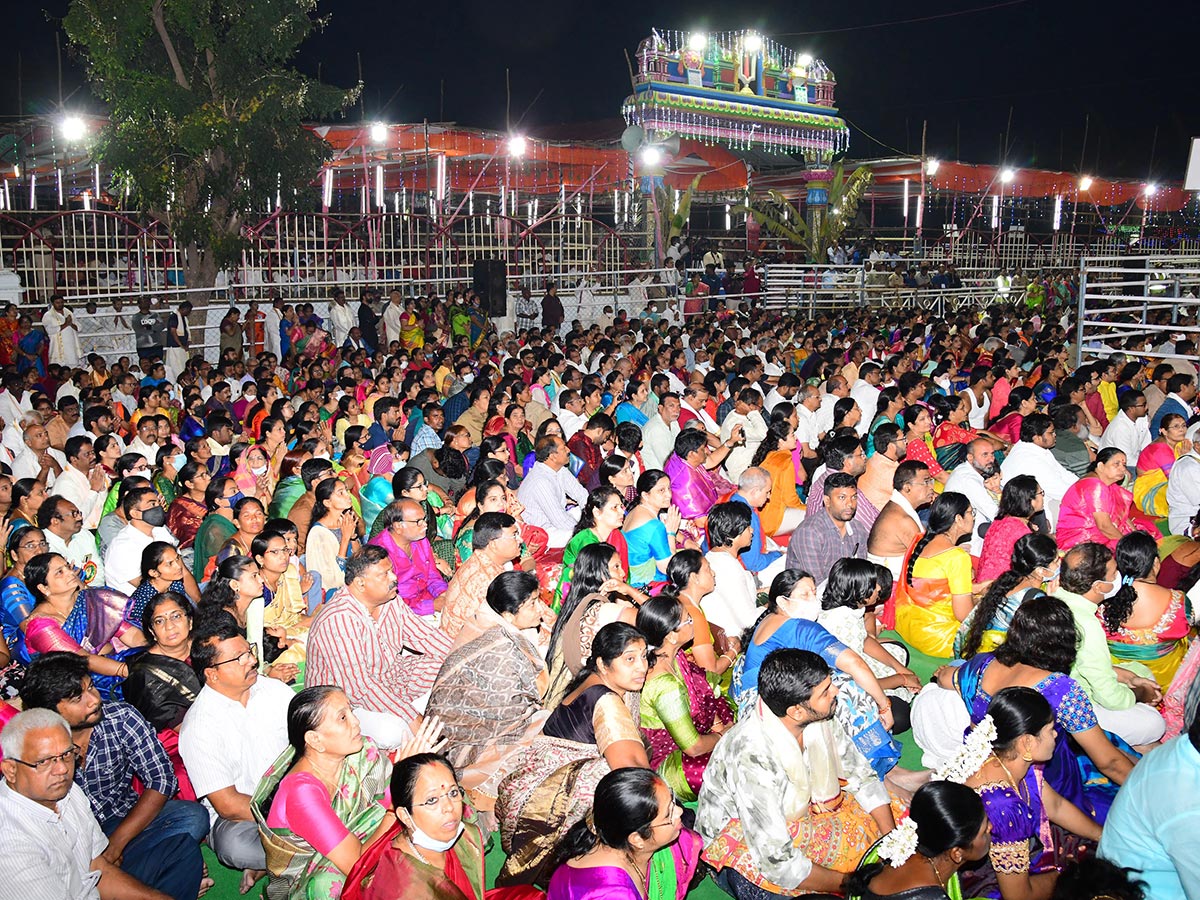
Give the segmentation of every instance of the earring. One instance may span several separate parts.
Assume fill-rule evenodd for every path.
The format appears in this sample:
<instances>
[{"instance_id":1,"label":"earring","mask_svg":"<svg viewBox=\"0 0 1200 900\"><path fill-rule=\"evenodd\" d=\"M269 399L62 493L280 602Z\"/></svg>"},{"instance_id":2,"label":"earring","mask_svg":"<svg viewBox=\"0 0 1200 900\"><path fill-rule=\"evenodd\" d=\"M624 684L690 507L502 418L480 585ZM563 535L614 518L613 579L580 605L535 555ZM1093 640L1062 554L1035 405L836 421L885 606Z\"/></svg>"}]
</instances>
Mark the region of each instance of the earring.
<instances>
[{"instance_id":1,"label":"earring","mask_svg":"<svg viewBox=\"0 0 1200 900\"><path fill-rule=\"evenodd\" d=\"M1028 753L1024 753L1022 756L1022 760L1026 762L1032 762L1033 758L1032 754Z\"/></svg>"}]
</instances>

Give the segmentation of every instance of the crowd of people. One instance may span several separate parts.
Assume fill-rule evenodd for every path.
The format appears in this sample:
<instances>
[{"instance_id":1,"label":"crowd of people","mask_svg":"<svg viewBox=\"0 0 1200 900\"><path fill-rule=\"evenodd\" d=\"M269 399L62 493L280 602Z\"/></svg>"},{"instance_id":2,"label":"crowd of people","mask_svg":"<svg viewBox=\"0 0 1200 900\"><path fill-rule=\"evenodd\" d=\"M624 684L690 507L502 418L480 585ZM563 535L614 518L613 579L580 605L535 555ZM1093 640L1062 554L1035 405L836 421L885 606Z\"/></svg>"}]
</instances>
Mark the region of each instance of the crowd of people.
<instances>
[{"instance_id":1,"label":"crowd of people","mask_svg":"<svg viewBox=\"0 0 1200 900\"><path fill-rule=\"evenodd\" d=\"M851 309L835 317L704 307L680 326L656 316L568 324L552 291L518 309L519 331L497 334L470 291L419 301L367 290L356 303L335 291L327 318L281 300L226 317L218 363L188 353L188 308L143 307L133 360L107 367L55 297L41 348L15 340L0 373L0 538L6 550L0 575L0 882L17 897L196 898L214 883L200 847L273 898L484 898L487 848L505 856L491 900L682 897L705 876L738 900L807 894L864 898L1170 898L1200 895L1193 854L1200 783L1200 649L1192 645L1200 576L1200 455L1193 346L1174 334L1166 344L1126 343L1083 365L1054 304L1001 303L950 316ZM901 766L905 742L920 748L921 768Z\"/></svg>"}]
</instances>

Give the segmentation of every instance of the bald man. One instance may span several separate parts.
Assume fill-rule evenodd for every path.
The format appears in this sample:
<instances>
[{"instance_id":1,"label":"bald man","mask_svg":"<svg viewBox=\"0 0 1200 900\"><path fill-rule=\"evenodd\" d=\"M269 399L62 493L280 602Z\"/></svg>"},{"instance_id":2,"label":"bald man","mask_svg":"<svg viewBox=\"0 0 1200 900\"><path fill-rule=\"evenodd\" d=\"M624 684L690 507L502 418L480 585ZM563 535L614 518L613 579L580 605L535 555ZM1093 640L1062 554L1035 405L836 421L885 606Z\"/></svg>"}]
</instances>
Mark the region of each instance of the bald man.
<instances>
[{"instance_id":1,"label":"bald man","mask_svg":"<svg viewBox=\"0 0 1200 900\"><path fill-rule=\"evenodd\" d=\"M955 491L966 495L975 511L975 529L971 538L971 554L977 557L981 551L983 539L981 528L995 519L999 505L986 488L984 482L996 470L994 445L990 439L981 437L974 440L968 445L966 459L953 470L945 486L945 491Z\"/></svg>"}]
</instances>

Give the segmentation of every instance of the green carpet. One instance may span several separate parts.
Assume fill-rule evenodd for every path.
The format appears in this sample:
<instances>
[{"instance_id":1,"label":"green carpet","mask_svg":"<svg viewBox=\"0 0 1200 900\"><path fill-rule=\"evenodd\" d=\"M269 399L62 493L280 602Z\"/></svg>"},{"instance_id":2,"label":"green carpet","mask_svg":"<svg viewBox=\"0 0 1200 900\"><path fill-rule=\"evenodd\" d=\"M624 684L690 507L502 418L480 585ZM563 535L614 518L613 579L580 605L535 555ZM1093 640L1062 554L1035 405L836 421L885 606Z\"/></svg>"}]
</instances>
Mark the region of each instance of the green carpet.
<instances>
[{"instance_id":1,"label":"green carpet","mask_svg":"<svg viewBox=\"0 0 1200 900\"><path fill-rule=\"evenodd\" d=\"M234 900L239 897L238 890L242 873L227 869L220 865L206 845L204 855L210 874L217 883L206 896L206 900ZM914 650L911 654L909 666L923 681L927 681L935 669L945 661L926 656ZM921 751L911 739L911 733L907 732L898 737L904 747L900 765L912 769L920 769ZM690 900L719 900L729 897L710 880L707 879L688 895ZM488 885L492 883L503 862L504 856L497 843L487 858ZM247 897L258 897L266 883L264 878ZM892 633L886 633L889 638L899 641L899 636Z\"/></svg>"}]
</instances>

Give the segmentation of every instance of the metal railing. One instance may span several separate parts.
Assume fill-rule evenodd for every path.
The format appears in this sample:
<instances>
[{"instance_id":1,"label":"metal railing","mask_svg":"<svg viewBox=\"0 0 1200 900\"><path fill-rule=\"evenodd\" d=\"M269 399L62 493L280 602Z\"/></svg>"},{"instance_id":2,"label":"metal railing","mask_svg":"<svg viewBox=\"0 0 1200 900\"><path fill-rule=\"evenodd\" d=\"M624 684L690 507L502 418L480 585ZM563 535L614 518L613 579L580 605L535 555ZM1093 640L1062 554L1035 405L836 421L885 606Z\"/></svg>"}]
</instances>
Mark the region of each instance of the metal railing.
<instances>
[{"instance_id":1,"label":"metal railing","mask_svg":"<svg viewBox=\"0 0 1200 900\"><path fill-rule=\"evenodd\" d=\"M1200 305L1200 254L1163 256L1085 258L1082 262L1077 306L1076 337L1081 357L1104 357L1118 351L1132 339L1141 338L1143 346L1138 348L1136 356L1154 359L1180 359L1179 354L1143 349L1146 339L1155 347L1167 342L1172 335L1182 334L1200 347L1200 325L1195 324ZM1193 361L1200 360L1200 356L1190 355L1181 357Z\"/></svg>"}]
</instances>

